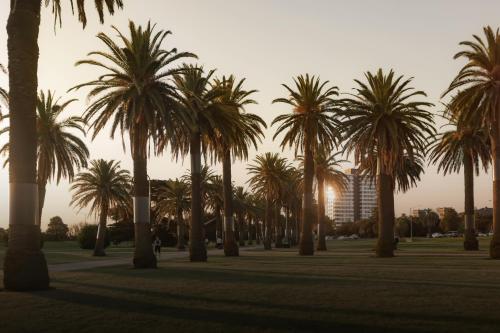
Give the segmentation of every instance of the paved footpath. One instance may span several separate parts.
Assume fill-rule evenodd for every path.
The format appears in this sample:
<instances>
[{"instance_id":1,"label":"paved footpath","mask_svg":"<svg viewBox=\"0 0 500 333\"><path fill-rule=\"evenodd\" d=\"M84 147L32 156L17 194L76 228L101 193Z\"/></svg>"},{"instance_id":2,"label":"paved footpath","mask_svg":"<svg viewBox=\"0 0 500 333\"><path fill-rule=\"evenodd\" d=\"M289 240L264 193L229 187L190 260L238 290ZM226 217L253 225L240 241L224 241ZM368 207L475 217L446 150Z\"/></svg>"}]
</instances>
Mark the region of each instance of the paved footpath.
<instances>
[{"instance_id":1,"label":"paved footpath","mask_svg":"<svg viewBox=\"0 0 500 333\"><path fill-rule=\"evenodd\" d=\"M105 267L118 266L130 264L132 263L132 257L124 257L122 258L118 258L98 260L92 260L79 262L48 265L49 271L52 272L62 272L82 270ZM186 251L172 252L163 252L160 257L158 261L161 262L179 258L184 258L189 256L189 252L187 249ZM245 247L240 249L240 251L245 252L245 251L258 249L260 247ZM218 250L209 250L207 254L218 254L222 253L222 250L216 249Z\"/></svg>"}]
</instances>

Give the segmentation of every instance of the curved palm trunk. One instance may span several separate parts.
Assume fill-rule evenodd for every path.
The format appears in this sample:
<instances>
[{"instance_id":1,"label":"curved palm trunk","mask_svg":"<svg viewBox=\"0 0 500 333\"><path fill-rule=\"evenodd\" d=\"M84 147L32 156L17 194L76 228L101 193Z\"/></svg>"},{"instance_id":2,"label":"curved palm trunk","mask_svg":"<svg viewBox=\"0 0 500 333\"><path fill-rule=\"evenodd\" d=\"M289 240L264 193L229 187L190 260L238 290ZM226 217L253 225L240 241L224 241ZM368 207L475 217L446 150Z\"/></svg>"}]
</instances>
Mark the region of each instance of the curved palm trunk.
<instances>
[{"instance_id":1,"label":"curved palm trunk","mask_svg":"<svg viewBox=\"0 0 500 333\"><path fill-rule=\"evenodd\" d=\"M157 261L152 248L152 239L150 225L150 208L149 185L147 177L147 170L146 141L141 140L141 136L137 134L134 136L133 159L133 174L134 172L133 189L134 219L135 235L135 246L133 262L135 268L157 268Z\"/></svg>"},{"instance_id":2,"label":"curved palm trunk","mask_svg":"<svg viewBox=\"0 0 500 333\"><path fill-rule=\"evenodd\" d=\"M493 128L491 138L492 149L493 165L493 236L490 245L490 257L494 259L500 259L500 188L500 122L497 121L492 124ZM500 120L500 107L497 107L496 118Z\"/></svg>"},{"instance_id":3,"label":"curved palm trunk","mask_svg":"<svg viewBox=\"0 0 500 333\"><path fill-rule=\"evenodd\" d=\"M46 186L47 182L45 181L43 181L38 183L38 213L37 211L38 216L38 220L40 225L41 225L42 215L45 199L46 193Z\"/></svg>"},{"instance_id":4,"label":"curved palm trunk","mask_svg":"<svg viewBox=\"0 0 500 333\"><path fill-rule=\"evenodd\" d=\"M395 218L394 207L394 195L392 177L386 173L379 157L377 164L377 191L378 213L379 226L378 239L376 247L376 257L394 257L394 222Z\"/></svg>"},{"instance_id":5,"label":"curved palm trunk","mask_svg":"<svg viewBox=\"0 0 500 333\"><path fill-rule=\"evenodd\" d=\"M207 261L207 252L204 239L203 223L202 218L202 204L201 181L201 137L199 132L194 132L191 137L190 147L191 161L191 211L191 215L190 242L189 246L190 252L190 261L203 262Z\"/></svg>"},{"instance_id":6,"label":"curved palm trunk","mask_svg":"<svg viewBox=\"0 0 500 333\"><path fill-rule=\"evenodd\" d=\"M239 256L239 251L238 246L236 242L234 230L233 211L232 181L231 176L231 157L229 149L225 149L224 153L223 164L223 185L224 207L224 252L225 256Z\"/></svg>"},{"instance_id":7,"label":"curved palm trunk","mask_svg":"<svg viewBox=\"0 0 500 333\"><path fill-rule=\"evenodd\" d=\"M271 250L271 243L272 221L272 208L273 206L272 201L273 200L268 197L266 201L264 228L263 242L265 251L266 250Z\"/></svg>"},{"instance_id":8,"label":"curved palm trunk","mask_svg":"<svg viewBox=\"0 0 500 333\"><path fill-rule=\"evenodd\" d=\"M325 208L324 185L324 178L321 175L317 176L318 184L318 213L317 217L318 221L318 236L317 251L326 251L327 249L326 245L325 232Z\"/></svg>"},{"instance_id":9,"label":"curved palm trunk","mask_svg":"<svg viewBox=\"0 0 500 333\"><path fill-rule=\"evenodd\" d=\"M186 250L185 249L185 227L183 219L183 214L182 209L178 209L177 212L177 250L182 251Z\"/></svg>"},{"instance_id":10,"label":"curved palm trunk","mask_svg":"<svg viewBox=\"0 0 500 333\"><path fill-rule=\"evenodd\" d=\"M9 78L10 139L9 162L10 185L9 242L4 261L4 285L7 290L14 290L18 291L47 289L49 285L49 278L46 260L40 248L41 233L38 217L38 191L36 179L37 134L36 127L37 75L39 50L37 42L40 22L41 0L11 0L11 8L7 25L8 40Z\"/></svg>"},{"instance_id":11,"label":"curved palm trunk","mask_svg":"<svg viewBox=\"0 0 500 333\"><path fill-rule=\"evenodd\" d=\"M299 244L299 255L314 255L314 246L312 230L312 221L314 217L313 210L313 189L314 167L313 154L311 148L312 143L308 138L307 132L305 133L304 154L304 189L303 200L302 225Z\"/></svg>"},{"instance_id":12,"label":"curved palm trunk","mask_svg":"<svg viewBox=\"0 0 500 333\"><path fill-rule=\"evenodd\" d=\"M107 218L109 209L108 208L108 203L104 203L102 207L98 228L97 236L94 251L93 256L105 256L105 243Z\"/></svg>"},{"instance_id":13,"label":"curved palm trunk","mask_svg":"<svg viewBox=\"0 0 500 333\"><path fill-rule=\"evenodd\" d=\"M464 250L473 251L479 249L479 244L476 236L474 214L474 169L472 157L470 154L466 153L464 156L464 190L465 194L464 211L465 228L464 239Z\"/></svg>"}]
</instances>

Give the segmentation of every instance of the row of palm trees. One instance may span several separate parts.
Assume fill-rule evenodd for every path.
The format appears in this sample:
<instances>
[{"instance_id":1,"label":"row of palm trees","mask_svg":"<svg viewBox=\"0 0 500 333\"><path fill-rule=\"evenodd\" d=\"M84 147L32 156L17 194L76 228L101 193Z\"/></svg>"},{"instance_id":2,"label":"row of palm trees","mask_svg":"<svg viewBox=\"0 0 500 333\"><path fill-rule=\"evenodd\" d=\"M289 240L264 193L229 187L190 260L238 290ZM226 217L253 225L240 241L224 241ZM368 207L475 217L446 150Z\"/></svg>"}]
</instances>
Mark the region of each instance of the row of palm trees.
<instances>
[{"instance_id":1,"label":"row of palm trees","mask_svg":"<svg viewBox=\"0 0 500 333\"><path fill-rule=\"evenodd\" d=\"M79 85L75 89L90 88L89 96L90 104L82 119L91 128L93 138L110 124L112 139L117 130L128 135L134 165L132 186L136 244L133 265L138 268L157 267L151 247L149 197L147 162L149 154L163 154L168 147L176 158L191 155L190 189L190 260L206 261L202 221L204 198L202 184L202 157L223 164L223 188L224 224L224 249L227 256L238 255L234 234L233 207L230 165L233 158L247 158L249 148L257 145L262 138L265 124L258 116L245 113L244 106L255 102L250 97L255 91L242 89L243 82L230 77L214 78L214 73L196 65L180 65L179 61L197 58L191 53L164 49L162 45L169 31L157 31L150 23L144 28L130 22L128 37L117 30L119 43L104 33L97 35L107 49L90 53L89 58L77 64L100 67L102 74L98 79ZM297 187L297 191L283 191L283 181L279 187L271 172L257 176L259 169L272 171L277 166L288 170L287 161L273 154L260 155L249 169L251 177L248 185L262 193L266 202L264 235L266 247L270 246L272 213L279 214L276 204L278 196L283 207L300 213L300 254L314 254L312 231L313 215L313 179L322 180L319 161L333 151L340 151L353 156L365 174L376 178L378 191L379 237L376 252L378 256L394 256L394 191L407 189L415 184L423 170L429 143L436 139L434 161L446 159L444 150L457 147L444 143L446 135L436 137L432 115L427 109L433 104L414 100L426 94L411 87L412 80L379 70L375 73L366 72L365 81L356 81L358 86L348 98L338 98L338 89L316 77L307 75L296 77L293 88L284 85L288 95L273 102L287 104L292 110L272 121L279 126L274 137L282 136L281 148L294 148L296 157L302 156L302 172L287 185ZM4 284L8 290L45 289L49 282L46 263L39 246L38 192L44 176L37 177L37 159L41 147L37 127L37 89L38 35L41 1L13 0L8 25L10 139L8 147L11 186L10 209L10 240L4 267ZM474 35L474 41L461 43L466 49L456 55L469 60L446 92L454 97L446 109L460 131L469 126L472 131L484 131L489 138L483 142L490 152L494 170L494 235L489 253L494 258L500 257L500 229L497 222L500 167L497 161L500 134L498 118L500 114L498 82L500 78L500 34L487 27L485 31L486 41ZM121 0L96 1L96 7L102 22L105 9L112 14L124 5ZM459 154L466 170L471 169L469 158L476 162L478 154L462 148ZM85 1L79 0L77 8L80 22L86 24ZM53 7L56 18L60 18L60 0L44 2ZM473 221L468 218L468 230L473 232ZM471 177L468 170L467 187L471 189ZM106 207L97 205L101 216ZM465 206L470 208L470 193Z\"/></svg>"}]
</instances>

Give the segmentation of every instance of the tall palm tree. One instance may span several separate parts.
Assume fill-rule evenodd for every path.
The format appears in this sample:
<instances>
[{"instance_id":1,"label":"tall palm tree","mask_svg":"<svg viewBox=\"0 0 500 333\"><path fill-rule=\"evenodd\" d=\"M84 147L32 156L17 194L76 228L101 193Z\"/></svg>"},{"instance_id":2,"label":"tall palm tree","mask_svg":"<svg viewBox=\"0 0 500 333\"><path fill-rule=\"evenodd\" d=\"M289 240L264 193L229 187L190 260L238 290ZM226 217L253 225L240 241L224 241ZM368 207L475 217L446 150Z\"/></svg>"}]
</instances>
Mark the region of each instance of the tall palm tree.
<instances>
[{"instance_id":1,"label":"tall palm tree","mask_svg":"<svg viewBox=\"0 0 500 333\"><path fill-rule=\"evenodd\" d=\"M148 23L145 28L129 22L129 37L125 37L118 29L114 28L119 37L120 44L115 43L108 35L101 33L97 36L107 47L108 51L96 51L89 54L92 58L77 62L77 65L92 65L104 70L105 74L98 79L77 86L74 88L91 87L89 95L91 102L84 117L94 131L93 138L108 124L111 123L111 139L118 128L121 133L128 132L132 157L134 165L134 185L133 189L135 234L135 247L133 263L135 268L156 268L156 260L151 245L151 237L149 191L147 175L148 143L156 144L160 133L168 136L172 131L173 95L175 95L175 88L169 84L169 79L179 71L170 67L178 60L187 57L195 57L190 53L178 53L176 49L166 50L162 48L164 40L171 33L167 31L155 31L155 27Z\"/></svg>"},{"instance_id":2,"label":"tall palm tree","mask_svg":"<svg viewBox=\"0 0 500 333\"><path fill-rule=\"evenodd\" d=\"M274 204L280 197L280 193L284 180L286 180L286 173L289 166L287 160L281 157L276 153L267 153L257 156L254 160L254 164L249 165L247 169L250 176L248 183L253 191L257 193L261 193L265 198L264 241L264 247L267 251L271 249L271 239L272 227L271 223Z\"/></svg>"},{"instance_id":3,"label":"tall palm tree","mask_svg":"<svg viewBox=\"0 0 500 333\"><path fill-rule=\"evenodd\" d=\"M161 218L168 214L176 216L177 224L177 250L185 250L185 225L183 215L189 208L190 204L189 193L189 185L185 182L176 178L175 180L169 180L158 188L158 199L155 208L157 212L157 216Z\"/></svg>"},{"instance_id":4,"label":"tall palm tree","mask_svg":"<svg viewBox=\"0 0 500 333\"><path fill-rule=\"evenodd\" d=\"M490 258L500 259L500 140L500 91L498 87L500 83L500 34L498 28L495 32L490 26L483 28L485 39L473 34L473 41L464 41L459 44L465 48L455 55L454 59L464 58L467 62L442 96L457 91L451 104L451 109L460 112L459 116L465 122L479 123L486 129L491 141L491 152L493 163L493 235L490 246Z\"/></svg>"},{"instance_id":5,"label":"tall palm tree","mask_svg":"<svg viewBox=\"0 0 500 333\"><path fill-rule=\"evenodd\" d=\"M372 175L376 177L378 200L378 209L379 233L376 254L380 257L392 257L394 249L394 184L401 162L401 158L406 154L412 163L417 153L424 153L427 148L427 137L434 134L433 119L432 114L423 109L433 104L421 101L413 101L414 97L426 96L424 92L414 90L410 85L412 78L406 80L402 76L396 77L392 70L386 75L380 68L375 75L369 72L365 74L367 84L355 79L359 87L355 88L356 93L344 101L346 118L343 123L345 130L345 149L348 154L354 153L355 160L363 165L370 165L369 169Z\"/></svg>"},{"instance_id":6,"label":"tall palm tree","mask_svg":"<svg viewBox=\"0 0 500 333\"><path fill-rule=\"evenodd\" d=\"M449 118L450 124L454 128L436 136L435 140L431 149L430 159L433 164L438 164L438 172L442 171L444 175L451 173L459 173L463 165L464 173L464 203L465 211L464 218L465 222L464 245L465 250L479 250L479 243L476 237L474 214L474 172L479 175L481 164L486 172L491 161L490 144L487 132L484 128L479 127L469 122L467 123L458 122L456 118Z\"/></svg>"},{"instance_id":7,"label":"tall palm tree","mask_svg":"<svg viewBox=\"0 0 500 333\"><path fill-rule=\"evenodd\" d=\"M224 204L223 185L223 181L222 176L218 175L214 175L210 177L210 180L207 185L207 194L206 196L208 205L213 212L215 216L216 222L216 248L223 248L223 235L222 216L221 212L223 208Z\"/></svg>"},{"instance_id":8,"label":"tall palm tree","mask_svg":"<svg viewBox=\"0 0 500 333\"><path fill-rule=\"evenodd\" d=\"M42 90L39 94L37 102L37 134L38 138L37 149L38 214L38 221L41 221L42 214L45 198L47 183L55 178L57 185L62 178L66 178L71 182L75 174L75 169L87 167L87 160L89 156L89 152L85 144L79 137L72 133L72 131L85 135L83 120L79 117L73 116L63 119L59 119L61 115L72 102L76 101L73 99L63 103L57 98L53 92L49 91L45 94ZM10 145L7 143L2 148L0 152L5 154L8 153ZM5 127L2 131L9 131L9 127Z\"/></svg>"},{"instance_id":9,"label":"tall palm tree","mask_svg":"<svg viewBox=\"0 0 500 333\"><path fill-rule=\"evenodd\" d=\"M318 211L317 215L318 223L318 238L317 251L326 251L325 226L325 184L330 187L331 187L338 193L342 193L346 188L348 184L348 178L340 169L340 165L343 161L338 158L340 153L329 155L323 151L319 151L315 157L315 170L317 182L318 200Z\"/></svg>"},{"instance_id":10,"label":"tall palm tree","mask_svg":"<svg viewBox=\"0 0 500 333\"><path fill-rule=\"evenodd\" d=\"M105 244L106 226L108 215L110 211L122 207L127 207L130 199L131 179L128 171L121 168L119 162L113 160L109 161L101 159L91 161L90 168L86 171L78 174L71 186L71 190L73 194L71 205L81 208L90 207L89 213L99 217L99 225L95 247L93 256L105 256L104 248Z\"/></svg>"},{"instance_id":11,"label":"tall palm tree","mask_svg":"<svg viewBox=\"0 0 500 333\"><path fill-rule=\"evenodd\" d=\"M272 124L280 124L273 138L285 132L281 145L282 149L286 147L294 147L296 157L299 151L304 155L304 193L302 225L299 254L304 255L314 255L314 245L312 232L313 208L314 157L319 148L330 151L337 146L340 138L339 123L336 118L338 109L334 107L335 102L334 97L338 95L338 87L328 87L328 81L321 82L319 77L304 75L298 76L294 81L296 91L284 84L283 85L290 95L286 98L275 99L272 103L285 103L292 107L292 113L280 115L273 120Z\"/></svg>"},{"instance_id":12,"label":"tall palm tree","mask_svg":"<svg viewBox=\"0 0 500 333\"><path fill-rule=\"evenodd\" d=\"M38 61L39 54L38 41L42 3L52 7L56 20L61 18L61 0L10 0L11 7L7 24L8 46L10 133L10 140L11 148L9 152L10 160L9 166L10 184L10 200L9 231L11 235L8 249L4 260L4 287L9 290L22 290L45 289L49 288L49 279L47 266L45 258L40 248L40 229L37 223L37 195L38 191L36 179L37 145L36 122L37 83ZM103 22L105 10L113 15L116 8L123 8L123 0L93 0L101 22ZM77 0L76 5L79 21L85 26L87 22L85 6L89 1Z\"/></svg>"},{"instance_id":13,"label":"tall palm tree","mask_svg":"<svg viewBox=\"0 0 500 333\"><path fill-rule=\"evenodd\" d=\"M249 203L249 198L250 194L241 186L237 186L234 190L234 201L235 211L238 221L238 232L239 246L245 246L245 231L248 231L250 228L249 221L245 222L245 217L247 213L250 208Z\"/></svg>"},{"instance_id":14,"label":"tall palm tree","mask_svg":"<svg viewBox=\"0 0 500 333\"><path fill-rule=\"evenodd\" d=\"M256 149L261 139L264 135L263 130L266 126L265 122L257 115L245 112L245 106L257 103L249 97L254 94L257 90L244 90L243 86L245 79L237 81L233 75L214 80L214 85L223 90L223 94L217 100L224 108L229 109L236 113L237 118L235 124L231 132L224 131L219 131L217 136L207 138L212 145L211 151L216 158L222 162L223 171L224 193L224 252L226 256L239 256L239 251L235 239L233 217L233 195L231 171L232 159L247 159L249 147L252 146Z\"/></svg>"},{"instance_id":15,"label":"tall palm tree","mask_svg":"<svg viewBox=\"0 0 500 333\"><path fill-rule=\"evenodd\" d=\"M214 74L213 70L206 72L200 67L192 65L185 65L182 69L182 73L174 75L174 81L178 92L177 103L178 109L182 111L184 116L181 120L184 126L176 129L181 132L169 139L173 149L184 155L189 151L191 158L191 217L190 240L190 261L207 261L207 255L203 231L202 216L201 173L201 158L202 154L206 156L209 146L207 138L215 138L220 133L234 133L234 128L237 123L237 112L228 108L224 108L220 101L224 91L220 86L211 84L211 79Z\"/></svg>"}]
</instances>

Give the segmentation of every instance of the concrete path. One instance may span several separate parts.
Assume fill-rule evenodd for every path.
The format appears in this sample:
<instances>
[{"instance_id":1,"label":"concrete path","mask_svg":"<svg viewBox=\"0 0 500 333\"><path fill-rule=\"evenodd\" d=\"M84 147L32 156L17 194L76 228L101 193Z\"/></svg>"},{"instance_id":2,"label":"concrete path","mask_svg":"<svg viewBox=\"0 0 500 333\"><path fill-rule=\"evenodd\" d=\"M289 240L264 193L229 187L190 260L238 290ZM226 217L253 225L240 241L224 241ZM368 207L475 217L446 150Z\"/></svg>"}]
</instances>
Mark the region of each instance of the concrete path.
<instances>
[{"instance_id":1,"label":"concrete path","mask_svg":"<svg viewBox=\"0 0 500 333\"><path fill-rule=\"evenodd\" d=\"M84 270L96 268L117 266L126 265L132 264L132 257L124 257L122 258L118 258L97 260L93 260L70 263L56 264L48 265L49 272L62 272ZM189 252L187 249L186 251L174 252L163 252L157 262L161 262L179 258L186 258L189 256ZM208 250L208 255L213 255L222 253L221 249ZM261 247L243 247L239 250L243 252L250 250L254 250Z\"/></svg>"}]
</instances>

